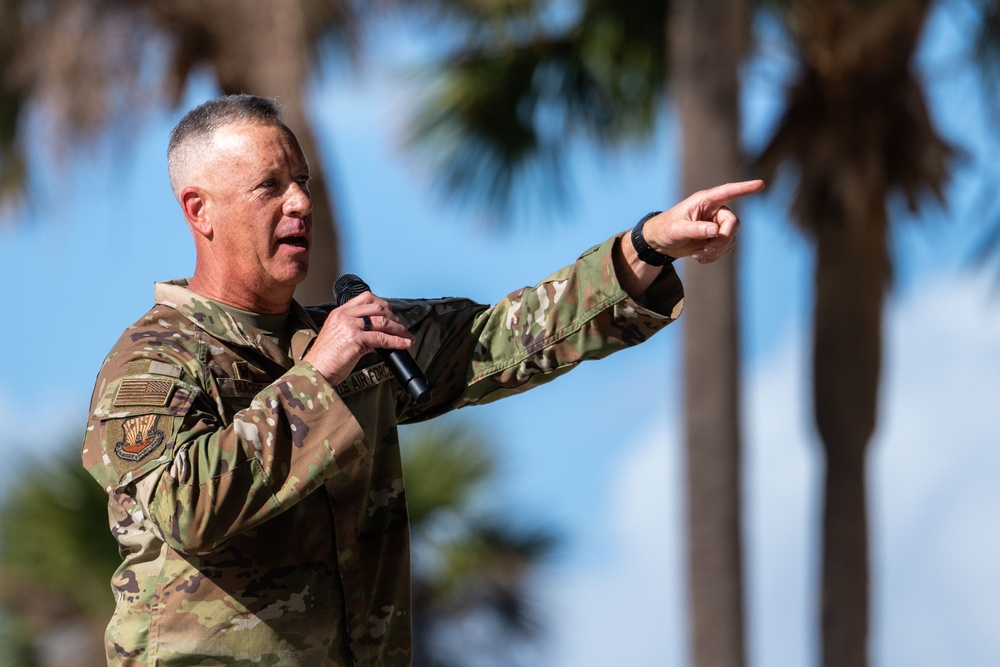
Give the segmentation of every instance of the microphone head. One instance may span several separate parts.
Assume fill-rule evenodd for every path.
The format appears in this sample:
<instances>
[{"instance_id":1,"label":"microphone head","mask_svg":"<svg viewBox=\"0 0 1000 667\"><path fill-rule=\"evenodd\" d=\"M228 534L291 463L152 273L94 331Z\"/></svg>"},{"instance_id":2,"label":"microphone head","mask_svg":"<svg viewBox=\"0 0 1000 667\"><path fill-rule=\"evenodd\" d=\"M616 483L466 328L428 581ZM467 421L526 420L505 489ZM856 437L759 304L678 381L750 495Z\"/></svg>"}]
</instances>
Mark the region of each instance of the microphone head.
<instances>
[{"instance_id":1,"label":"microphone head","mask_svg":"<svg viewBox=\"0 0 1000 667\"><path fill-rule=\"evenodd\" d=\"M353 274L344 274L335 281L333 285L333 293L338 306L359 295L370 290L369 286L357 276Z\"/></svg>"}]
</instances>

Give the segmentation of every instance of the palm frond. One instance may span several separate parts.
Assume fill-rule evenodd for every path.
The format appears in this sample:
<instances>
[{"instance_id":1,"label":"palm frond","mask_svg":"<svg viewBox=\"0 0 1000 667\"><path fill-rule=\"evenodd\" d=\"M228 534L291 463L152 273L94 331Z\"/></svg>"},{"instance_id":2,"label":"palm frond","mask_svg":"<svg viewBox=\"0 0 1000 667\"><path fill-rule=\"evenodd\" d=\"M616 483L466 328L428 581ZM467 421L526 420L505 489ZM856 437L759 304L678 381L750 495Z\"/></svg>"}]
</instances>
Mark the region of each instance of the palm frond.
<instances>
[{"instance_id":1,"label":"palm frond","mask_svg":"<svg viewBox=\"0 0 1000 667\"><path fill-rule=\"evenodd\" d=\"M204 65L217 77L222 88L251 93L240 70L249 67L245 49L260 48L261 31L268 35L267 11L283 11L296 17L302 27L303 47L313 66L329 47L352 57L360 50L360 14L365 4L341 0L300 0L279 5L259 0L177 0L169 2L118 0L4 0L0 8L0 204L15 205L24 194L31 156L22 151L27 115L43 117L48 127L44 149L54 150L57 160L66 147L85 146L111 129L125 137L147 110L165 100L175 104L180 100L192 73Z\"/></svg>"},{"instance_id":2,"label":"palm frond","mask_svg":"<svg viewBox=\"0 0 1000 667\"><path fill-rule=\"evenodd\" d=\"M563 157L576 139L585 138L607 145L648 136L655 124L655 108L662 91L665 66L663 24L664 3L627 3L591 2L575 25L558 32L539 27L529 34L506 25L476 32L463 46L431 65L420 87L424 90L411 125L409 144L425 155L446 194L461 199L478 199L504 217L511 212L515 194L523 193L542 202L565 203L566 182Z\"/></svg>"},{"instance_id":3,"label":"palm frond","mask_svg":"<svg viewBox=\"0 0 1000 667\"><path fill-rule=\"evenodd\" d=\"M551 554L557 540L550 529L527 527L499 518L505 508L497 503L491 487L496 469L486 440L464 425L460 424L412 427L416 437L402 445L407 498L411 516L412 570L415 664L440 666L463 663L444 658L449 655L502 655L541 627L541 615L531 594L530 581L540 562ZM459 654L454 653L457 645L463 649Z\"/></svg>"},{"instance_id":4,"label":"palm frond","mask_svg":"<svg viewBox=\"0 0 1000 667\"><path fill-rule=\"evenodd\" d=\"M403 447L404 470L407 482L407 504L413 532L420 532L441 514L466 509L469 503L488 481L496 469L482 438L474 432L460 425L435 426L431 427L421 426L406 430L416 436Z\"/></svg>"},{"instance_id":5,"label":"palm frond","mask_svg":"<svg viewBox=\"0 0 1000 667\"><path fill-rule=\"evenodd\" d=\"M463 539L452 542L444 547L440 578L433 582L442 613L454 617L460 617L477 608L489 608L503 627L518 633L531 634L539 627L538 615L526 594L526 584L537 563L550 554L556 543L553 533L541 529L525 530L509 525L484 521L472 529Z\"/></svg>"},{"instance_id":6,"label":"palm frond","mask_svg":"<svg viewBox=\"0 0 1000 667\"><path fill-rule=\"evenodd\" d=\"M8 463L0 496L0 618L9 613L0 623L6 630L0 633L0 664L35 665L52 663L46 656L55 649L72 652L76 664L96 664L104 659L102 635L114 608L114 597L108 585L121 559L114 539L109 531L107 497L100 485L83 469L77 444L72 444L53 456L34 456ZM18 651L29 646L34 659L4 662L5 651Z\"/></svg>"},{"instance_id":7,"label":"palm frond","mask_svg":"<svg viewBox=\"0 0 1000 667\"><path fill-rule=\"evenodd\" d=\"M757 160L765 178L773 178L784 165L795 172L799 180L792 215L805 229L844 224L865 224L866 220L885 218L871 215L872 210L883 210L889 197L898 193L914 210L927 195L942 200L956 150L940 136L928 110L922 87L910 65L927 13L926 2L915 1L871 4L838 0L834 2L805 2L792 5L787 20L800 53L801 68L788 93L788 104L775 133Z\"/></svg>"}]
</instances>

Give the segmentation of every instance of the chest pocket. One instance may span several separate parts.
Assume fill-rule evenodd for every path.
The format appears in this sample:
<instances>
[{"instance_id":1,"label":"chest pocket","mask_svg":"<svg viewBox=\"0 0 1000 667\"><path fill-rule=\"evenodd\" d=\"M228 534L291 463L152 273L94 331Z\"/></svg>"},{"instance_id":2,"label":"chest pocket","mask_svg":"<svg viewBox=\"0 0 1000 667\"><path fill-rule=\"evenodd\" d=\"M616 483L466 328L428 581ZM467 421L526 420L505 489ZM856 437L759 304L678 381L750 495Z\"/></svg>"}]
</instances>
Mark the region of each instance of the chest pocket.
<instances>
[{"instance_id":1,"label":"chest pocket","mask_svg":"<svg viewBox=\"0 0 1000 667\"><path fill-rule=\"evenodd\" d=\"M226 425L232 423L235 414L244 409L248 408L255 397L273 381L262 371L253 367L247 362L243 360L236 360L228 364L231 368L233 375L229 376L217 371L226 365L218 365L212 375L217 387L220 405L221 418Z\"/></svg>"}]
</instances>

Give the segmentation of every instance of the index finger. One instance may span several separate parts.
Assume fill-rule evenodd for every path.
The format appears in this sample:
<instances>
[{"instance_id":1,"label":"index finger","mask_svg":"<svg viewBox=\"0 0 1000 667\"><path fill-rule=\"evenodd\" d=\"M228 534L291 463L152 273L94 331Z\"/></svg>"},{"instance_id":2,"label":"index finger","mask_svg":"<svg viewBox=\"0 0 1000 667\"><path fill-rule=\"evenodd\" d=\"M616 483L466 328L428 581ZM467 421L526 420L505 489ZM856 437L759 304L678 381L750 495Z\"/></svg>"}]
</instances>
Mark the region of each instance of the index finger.
<instances>
[{"instance_id":1,"label":"index finger","mask_svg":"<svg viewBox=\"0 0 1000 667\"><path fill-rule=\"evenodd\" d=\"M697 195L702 204L713 208L722 206L737 198L761 191L765 186L765 182L760 179L730 183L717 186L702 191Z\"/></svg>"}]
</instances>

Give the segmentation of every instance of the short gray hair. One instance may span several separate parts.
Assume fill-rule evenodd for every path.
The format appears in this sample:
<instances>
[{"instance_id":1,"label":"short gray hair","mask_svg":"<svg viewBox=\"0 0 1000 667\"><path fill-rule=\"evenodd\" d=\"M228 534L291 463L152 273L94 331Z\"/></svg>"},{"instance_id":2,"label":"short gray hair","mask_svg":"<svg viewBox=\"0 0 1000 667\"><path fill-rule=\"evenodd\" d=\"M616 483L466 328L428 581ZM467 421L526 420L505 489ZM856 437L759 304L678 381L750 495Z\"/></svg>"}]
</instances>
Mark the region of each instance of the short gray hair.
<instances>
[{"instance_id":1,"label":"short gray hair","mask_svg":"<svg viewBox=\"0 0 1000 667\"><path fill-rule=\"evenodd\" d=\"M179 178L185 164L189 161L191 149L211 138L217 130L225 126L241 123L257 123L288 128L284 118L284 109L275 100L247 94L236 94L222 96L206 102L188 112L171 131L167 152L168 172L173 190L177 195L182 186L179 182Z\"/></svg>"}]
</instances>

